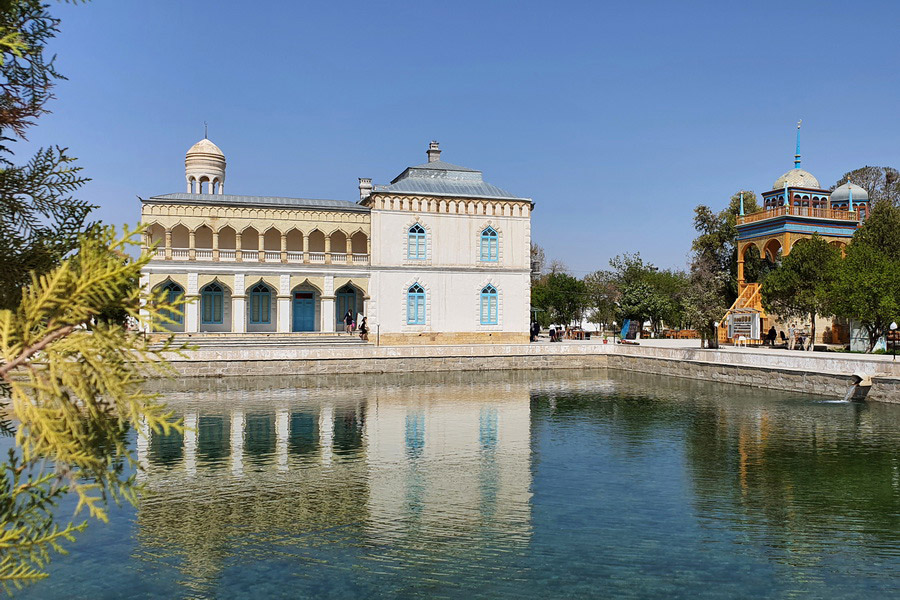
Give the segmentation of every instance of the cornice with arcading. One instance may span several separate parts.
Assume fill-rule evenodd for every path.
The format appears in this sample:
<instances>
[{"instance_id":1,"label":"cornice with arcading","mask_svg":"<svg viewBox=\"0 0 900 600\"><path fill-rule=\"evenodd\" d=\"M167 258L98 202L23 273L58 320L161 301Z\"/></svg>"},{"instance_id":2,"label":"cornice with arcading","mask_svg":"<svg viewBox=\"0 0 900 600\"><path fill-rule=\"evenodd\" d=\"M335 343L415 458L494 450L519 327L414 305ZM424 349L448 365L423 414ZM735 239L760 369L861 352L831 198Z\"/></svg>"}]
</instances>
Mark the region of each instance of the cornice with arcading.
<instances>
[{"instance_id":1,"label":"cornice with arcading","mask_svg":"<svg viewBox=\"0 0 900 600\"><path fill-rule=\"evenodd\" d=\"M455 197L432 195L391 194L376 192L367 197L364 204L374 210L386 210L448 214L517 217L529 217L533 207L533 201L526 199L495 199Z\"/></svg>"},{"instance_id":2,"label":"cornice with arcading","mask_svg":"<svg viewBox=\"0 0 900 600\"><path fill-rule=\"evenodd\" d=\"M142 208L142 214L146 216L178 218L182 217L287 221L310 222L370 224L370 217L368 213L331 211L323 211L304 209L275 209L207 206L197 206L178 204L145 204Z\"/></svg>"}]
</instances>

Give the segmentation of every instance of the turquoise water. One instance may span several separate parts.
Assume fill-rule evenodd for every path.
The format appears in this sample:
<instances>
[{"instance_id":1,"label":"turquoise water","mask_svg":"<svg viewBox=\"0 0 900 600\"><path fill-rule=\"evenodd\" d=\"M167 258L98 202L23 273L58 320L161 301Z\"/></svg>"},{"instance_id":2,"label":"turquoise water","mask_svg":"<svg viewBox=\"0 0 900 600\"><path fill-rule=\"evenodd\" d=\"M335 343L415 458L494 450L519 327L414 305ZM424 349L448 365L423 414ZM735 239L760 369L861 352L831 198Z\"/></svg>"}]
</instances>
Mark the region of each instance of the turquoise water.
<instances>
[{"instance_id":1,"label":"turquoise water","mask_svg":"<svg viewBox=\"0 0 900 600\"><path fill-rule=\"evenodd\" d=\"M182 380L158 385L169 403L196 431L183 436L155 437L137 447L147 491L140 507L114 509L110 525L92 524L67 555L53 559L50 578L18 595L27 598L599 598L890 598L900 594L900 407L830 403L817 397L603 370L569 372L467 373L210 381Z\"/></svg>"}]
</instances>

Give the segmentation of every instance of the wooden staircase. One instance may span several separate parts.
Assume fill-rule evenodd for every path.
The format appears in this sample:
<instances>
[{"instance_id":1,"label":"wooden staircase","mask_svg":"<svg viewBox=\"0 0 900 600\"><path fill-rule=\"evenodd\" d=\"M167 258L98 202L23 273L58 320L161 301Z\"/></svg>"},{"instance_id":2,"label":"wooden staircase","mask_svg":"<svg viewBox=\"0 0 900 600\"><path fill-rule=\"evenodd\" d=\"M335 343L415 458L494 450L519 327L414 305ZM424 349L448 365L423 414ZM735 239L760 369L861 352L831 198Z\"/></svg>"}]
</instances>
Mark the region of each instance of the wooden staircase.
<instances>
[{"instance_id":1,"label":"wooden staircase","mask_svg":"<svg viewBox=\"0 0 900 600\"><path fill-rule=\"evenodd\" d=\"M760 316L760 332L764 331L763 323L767 316L762 304L761 293L761 284L755 283L745 284L745 286L733 304L731 308L727 310L720 322L718 333L719 343L725 343L734 342L728 336L728 319L730 314L740 312L757 311Z\"/></svg>"}]
</instances>

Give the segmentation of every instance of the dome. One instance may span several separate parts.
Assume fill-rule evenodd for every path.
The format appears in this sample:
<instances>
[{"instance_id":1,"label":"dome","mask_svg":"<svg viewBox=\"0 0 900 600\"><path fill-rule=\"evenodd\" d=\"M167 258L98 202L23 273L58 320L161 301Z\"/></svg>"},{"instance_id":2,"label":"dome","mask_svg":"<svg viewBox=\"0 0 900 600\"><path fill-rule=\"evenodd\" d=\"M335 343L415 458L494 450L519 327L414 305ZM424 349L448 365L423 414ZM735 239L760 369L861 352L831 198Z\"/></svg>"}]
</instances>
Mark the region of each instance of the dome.
<instances>
[{"instance_id":1,"label":"dome","mask_svg":"<svg viewBox=\"0 0 900 600\"><path fill-rule=\"evenodd\" d=\"M186 154L185 161L185 173L187 185L187 193L214 193L223 194L226 168L226 159L221 149L208 139L204 137L190 148Z\"/></svg>"},{"instance_id":2,"label":"dome","mask_svg":"<svg viewBox=\"0 0 900 600\"><path fill-rule=\"evenodd\" d=\"M831 194L830 199L832 204L849 204L851 190L854 204L869 201L869 195L867 191L860 186L848 181L848 182L836 188Z\"/></svg>"},{"instance_id":3,"label":"dome","mask_svg":"<svg viewBox=\"0 0 900 600\"><path fill-rule=\"evenodd\" d=\"M187 155L189 156L193 154L210 154L222 157L224 158L224 154L221 149L208 139L204 138L199 141L195 144L187 151Z\"/></svg>"},{"instance_id":4,"label":"dome","mask_svg":"<svg viewBox=\"0 0 900 600\"><path fill-rule=\"evenodd\" d=\"M772 189L782 189L786 185L789 187L798 187L820 189L819 181L809 172L799 168L795 168L780 176L774 183Z\"/></svg>"}]
</instances>

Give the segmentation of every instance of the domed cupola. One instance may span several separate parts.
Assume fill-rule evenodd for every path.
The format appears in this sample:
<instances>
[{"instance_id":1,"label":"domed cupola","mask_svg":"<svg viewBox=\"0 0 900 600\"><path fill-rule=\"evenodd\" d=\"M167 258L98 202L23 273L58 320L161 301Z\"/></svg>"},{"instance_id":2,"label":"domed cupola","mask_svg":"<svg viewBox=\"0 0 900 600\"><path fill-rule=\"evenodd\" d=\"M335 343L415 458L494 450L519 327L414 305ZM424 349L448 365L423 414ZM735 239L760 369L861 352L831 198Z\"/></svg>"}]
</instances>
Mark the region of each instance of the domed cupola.
<instances>
[{"instance_id":1,"label":"domed cupola","mask_svg":"<svg viewBox=\"0 0 900 600\"><path fill-rule=\"evenodd\" d=\"M820 187L819 181L810 173L804 169L794 168L779 177L774 183L772 189L781 189L785 187L795 187L819 189Z\"/></svg>"},{"instance_id":2,"label":"domed cupola","mask_svg":"<svg viewBox=\"0 0 900 600\"><path fill-rule=\"evenodd\" d=\"M195 144L187 151L185 161L187 188L187 193L193 193L224 194L224 185L226 169L226 160L223 152L212 142L205 137Z\"/></svg>"},{"instance_id":3,"label":"domed cupola","mask_svg":"<svg viewBox=\"0 0 900 600\"><path fill-rule=\"evenodd\" d=\"M854 210L855 205L869 203L869 195L867 191L860 186L848 181L848 182L836 188L830 195L830 201L832 208L845 208L849 210Z\"/></svg>"}]
</instances>

